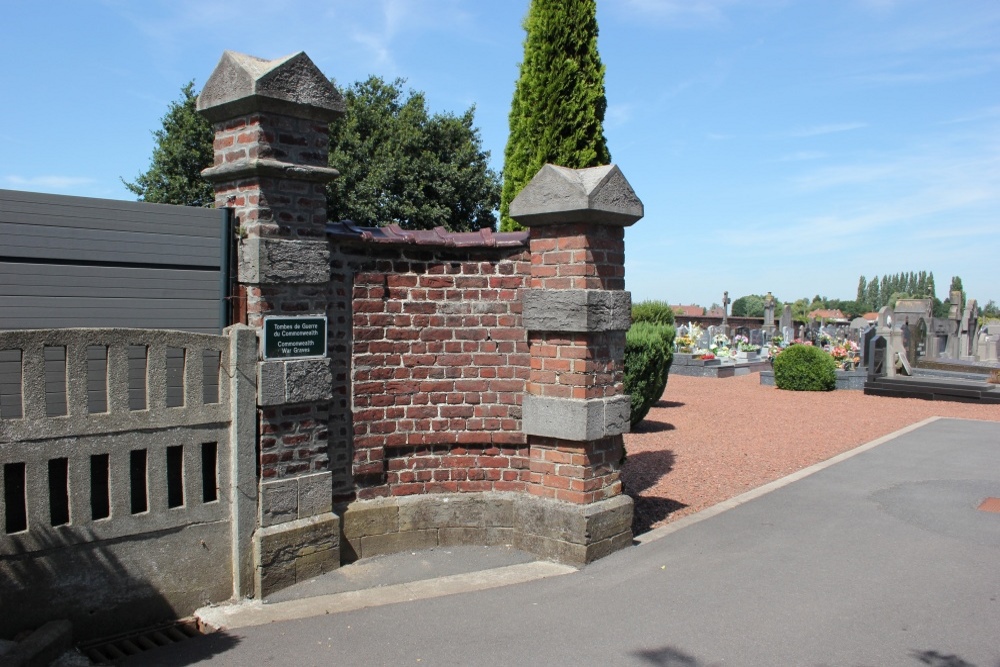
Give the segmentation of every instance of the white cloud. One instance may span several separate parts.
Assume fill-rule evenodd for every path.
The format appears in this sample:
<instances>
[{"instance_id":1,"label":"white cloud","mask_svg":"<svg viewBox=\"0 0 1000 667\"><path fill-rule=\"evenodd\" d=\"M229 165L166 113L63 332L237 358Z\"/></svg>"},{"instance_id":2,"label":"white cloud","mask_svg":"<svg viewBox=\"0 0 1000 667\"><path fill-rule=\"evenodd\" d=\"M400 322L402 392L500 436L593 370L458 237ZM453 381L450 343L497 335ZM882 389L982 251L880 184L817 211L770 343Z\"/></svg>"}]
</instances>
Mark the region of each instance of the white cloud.
<instances>
[{"instance_id":1,"label":"white cloud","mask_svg":"<svg viewBox=\"0 0 1000 667\"><path fill-rule=\"evenodd\" d=\"M87 177L52 175L46 175L31 177L24 177L17 175L7 175L2 178L5 183L14 188L32 190L36 189L51 190L66 190L91 185L97 182L94 178Z\"/></svg>"}]
</instances>

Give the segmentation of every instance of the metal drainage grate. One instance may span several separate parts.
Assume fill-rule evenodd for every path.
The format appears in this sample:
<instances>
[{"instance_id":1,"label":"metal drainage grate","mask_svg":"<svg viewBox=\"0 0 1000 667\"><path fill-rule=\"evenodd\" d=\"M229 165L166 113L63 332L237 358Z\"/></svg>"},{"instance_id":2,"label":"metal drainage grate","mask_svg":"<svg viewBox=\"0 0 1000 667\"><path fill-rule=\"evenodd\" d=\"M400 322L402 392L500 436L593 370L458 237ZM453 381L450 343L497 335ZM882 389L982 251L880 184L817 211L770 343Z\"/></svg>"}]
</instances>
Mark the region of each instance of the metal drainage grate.
<instances>
[{"instance_id":1,"label":"metal drainage grate","mask_svg":"<svg viewBox=\"0 0 1000 667\"><path fill-rule=\"evenodd\" d=\"M992 497L988 497L976 508L981 511L1000 513L1000 498Z\"/></svg>"},{"instance_id":2,"label":"metal drainage grate","mask_svg":"<svg viewBox=\"0 0 1000 667\"><path fill-rule=\"evenodd\" d=\"M142 630L83 643L77 647L95 665L114 665L130 657L159 647L177 643L204 634L199 624L195 620L187 619Z\"/></svg>"}]
</instances>

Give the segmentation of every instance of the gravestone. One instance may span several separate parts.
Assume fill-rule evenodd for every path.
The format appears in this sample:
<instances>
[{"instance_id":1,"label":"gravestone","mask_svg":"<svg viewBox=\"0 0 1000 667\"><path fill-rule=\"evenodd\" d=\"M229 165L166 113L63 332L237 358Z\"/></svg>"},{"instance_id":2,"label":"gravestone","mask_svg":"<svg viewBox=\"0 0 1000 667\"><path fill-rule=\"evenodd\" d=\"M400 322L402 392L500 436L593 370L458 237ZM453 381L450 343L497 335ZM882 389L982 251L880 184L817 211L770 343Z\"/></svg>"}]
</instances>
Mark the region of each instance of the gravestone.
<instances>
[{"instance_id":1,"label":"gravestone","mask_svg":"<svg viewBox=\"0 0 1000 667\"><path fill-rule=\"evenodd\" d=\"M867 358L869 359L868 374L868 378L883 377L887 375L888 340L884 336L876 334L871 340L867 349Z\"/></svg>"},{"instance_id":2,"label":"gravestone","mask_svg":"<svg viewBox=\"0 0 1000 667\"><path fill-rule=\"evenodd\" d=\"M783 332L786 328L793 328L791 304L784 304L782 313L779 325Z\"/></svg>"},{"instance_id":3,"label":"gravestone","mask_svg":"<svg viewBox=\"0 0 1000 667\"><path fill-rule=\"evenodd\" d=\"M753 345L762 346L764 343L764 331L762 330L754 329L750 331L749 340L750 344Z\"/></svg>"},{"instance_id":4,"label":"gravestone","mask_svg":"<svg viewBox=\"0 0 1000 667\"><path fill-rule=\"evenodd\" d=\"M764 310L763 331L770 337L775 330L775 299L769 290L764 300Z\"/></svg>"},{"instance_id":5,"label":"gravestone","mask_svg":"<svg viewBox=\"0 0 1000 667\"><path fill-rule=\"evenodd\" d=\"M976 329L978 321L978 310L977 303L974 299L968 301L960 322L958 335L959 343L958 358L965 360L972 360L977 351L975 338L977 333Z\"/></svg>"},{"instance_id":6,"label":"gravestone","mask_svg":"<svg viewBox=\"0 0 1000 667\"><path fill-rule=\"evenodd\" d=\"M862 365L869 369L871 361L870 358L871 343L876 336L877 335L875 326L870 326L861 333L861 339L859 345L862 352Z\"/></svg>"},{"instance_id":7,"label":"gravestone","mask_svg":"<svg viewBox=\"0 0 1000 667\"><path fill-rule=\"evenodd\" d=\"M730 303L730 300L728 296L728 291L724 291L723 302L723 312L722 329L724 334L728 336L729 335L728 316L728 307Z\"/></svg>"},{"instance_id":8,"label":"gravestone","mask_svg":"<svg viewBox=\"0 0 1000 667\"><path fill-rule=\"evenodd\" d=\"M792 342L795 338L795 330L791 325L782 326L782 337L784 341L788 343Z\"/></svg>"}]
</instances>

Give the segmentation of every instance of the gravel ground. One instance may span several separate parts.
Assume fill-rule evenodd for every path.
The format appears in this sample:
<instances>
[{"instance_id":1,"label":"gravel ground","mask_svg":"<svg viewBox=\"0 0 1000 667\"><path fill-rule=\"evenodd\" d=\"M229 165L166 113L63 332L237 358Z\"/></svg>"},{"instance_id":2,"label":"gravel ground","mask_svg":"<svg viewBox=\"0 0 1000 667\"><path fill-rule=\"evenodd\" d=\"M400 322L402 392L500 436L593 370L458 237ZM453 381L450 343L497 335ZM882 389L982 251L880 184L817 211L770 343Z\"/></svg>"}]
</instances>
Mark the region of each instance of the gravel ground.
<instances>
[{"instance_id":1,"label":"gravel ground","mask_svg":"<svg viewBox=\"0 0 1000 667\"><path fill-rule=\"evenodd\" d=\"M665 394L633 432L624 436L628 457L622 472L624 489L635 501L634 533L640 533L698 511L924 419L934 416L1000 421L1000 406L866 396L859 390L823 392L795 392L759 385L759 374L724 379L671 376Z\"/></svg>"}]
</instances>

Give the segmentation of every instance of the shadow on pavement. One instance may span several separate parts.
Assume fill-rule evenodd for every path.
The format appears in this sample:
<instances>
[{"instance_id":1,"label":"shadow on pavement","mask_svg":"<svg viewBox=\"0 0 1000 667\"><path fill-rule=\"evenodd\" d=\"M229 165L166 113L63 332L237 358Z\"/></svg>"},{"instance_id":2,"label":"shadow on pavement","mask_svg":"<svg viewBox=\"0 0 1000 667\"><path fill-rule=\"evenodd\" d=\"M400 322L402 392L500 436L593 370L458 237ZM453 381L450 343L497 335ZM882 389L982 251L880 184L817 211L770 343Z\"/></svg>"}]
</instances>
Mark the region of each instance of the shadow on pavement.
<instances>
[{"instance_id":1,"label":"shadow on pavement","mask_svg":"<svg viewBox=\"0 0 1000 667\"><path fill-rule=\"evenodd\" d=\"M197 664L235 648L239 644L240 639L223 631L220 631L191 639L183 642L154 649L133 656L116 664L125 667L180 667Z\"/></svg>"},{"instance_id":2,"label":"shadow on pavement","mask_svg":"<svg viewBox=\"0 0 1000 667\"><path fill-rule=\"evenodd\" d=\"M650 664L662 667L707 667L706 665L695 658L672 647L667 646L662 648L633 652L634 655L644 660Z\"/></svg>"}]
</instances>

